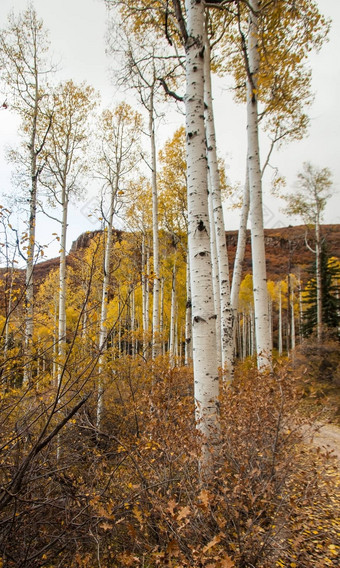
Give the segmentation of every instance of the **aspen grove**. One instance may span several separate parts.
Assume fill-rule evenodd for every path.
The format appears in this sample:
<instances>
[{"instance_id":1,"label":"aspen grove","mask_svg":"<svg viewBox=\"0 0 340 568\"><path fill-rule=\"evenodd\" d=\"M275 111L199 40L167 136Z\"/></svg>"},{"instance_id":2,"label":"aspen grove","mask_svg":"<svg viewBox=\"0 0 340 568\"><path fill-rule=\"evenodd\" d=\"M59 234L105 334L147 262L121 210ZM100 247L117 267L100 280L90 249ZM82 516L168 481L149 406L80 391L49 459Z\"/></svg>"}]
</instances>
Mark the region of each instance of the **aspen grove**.
<instances>
[{"instance_id":1,"label":"aspen grove","mask_svg":"<svg viewBox=\"0 0 340 568\"><path fill-rule=\"evenodd\" d=\"M300 215L307 225L266 237L263 212L263 175L270 165L273 148L291 140L301 140L308 130L308 108L313 100L308 54L321 48L331 27L314 0L104 0L107 7L107 50L112 66L112 91L117 98L105 109L93 85L59 80L48 33L32 2L21 14L10 13L0 33L0 88L6 101L2 109L19 121L19 140L7 155L15 171L12 191L17 200L0 204L0 423L0 567L139 567L300 568L338 566L339 552L335 497L340 481L332 457L305 445L306 435L313 435L315 406L320 423L320 398L333 418L339 382L340 274L337 225L325 232L321 216L331 191L331 171L306 164L298 177L301 193L294 196L284 191L290 215ZM213 76L229 77L235 84L235 104L244 105L247 147L239 232L233 238L228 227L227 196L236 192L229 184L216 139ZM67 236L73 221L68 209L73 201L83 206L92 187L96 189L90 212L95 228L82 234L69 250ZM36 231L43 217L58 224L50 239L59 242L59 258L50 259L47 244L36 241ZM274 270L268 249L270 239L281 246L286 265ZM177 126L167 126L166 113L177 114ZM260 145L267 135L266 156Z\"/></svg>"}]
</instances>

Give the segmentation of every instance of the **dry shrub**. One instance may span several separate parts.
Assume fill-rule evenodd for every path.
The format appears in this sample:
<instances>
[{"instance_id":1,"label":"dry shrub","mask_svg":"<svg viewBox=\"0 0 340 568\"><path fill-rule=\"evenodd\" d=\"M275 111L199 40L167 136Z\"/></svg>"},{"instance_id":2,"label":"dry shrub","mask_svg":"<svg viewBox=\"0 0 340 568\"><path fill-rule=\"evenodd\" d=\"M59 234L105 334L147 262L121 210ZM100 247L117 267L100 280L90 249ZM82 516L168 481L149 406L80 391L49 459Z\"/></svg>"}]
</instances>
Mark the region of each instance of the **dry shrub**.
<instances>
[{"instance_id":1,"label":"dry shrub","mask_svg":"<svg viewBox=\"0 0 340 568\"><path fill-rule=\"evenodd\" d=\"M253 568L336 566L323 560L332 561L323 548L312 551L310 545L303 547L298 537L299 527L308 525L310 531L314 530L310 515L316 502L320 508L326 499L320 468L313 465L308 454L301 454L297 391L292 373L280 368L272 375L259 375L257 371L240 366L233 387L222 391L220 399L221 431L217 457L208 477L203 478L200 466L201 440L195 429L191 371L185 368L169 370L167 361L161 358L155 363L143 363L128 357L117 363L106 384L105 401L105 417L99 431L95 424L96 403L95 396L65 429L60 437L61 449L57 460L55 444L50 446L34 461L27 483L15 500L15 507L5 510L0 528L6 551L6 567L69 566L67 568L140 566L151 568L162 566L202 568ZM325 546L333 546L333 540L325 539Z\"/></svg>"},{"instance_id":2,"label":"dry shrub","mask_svg":"<svg viewBox=\"0 0 340 568\"><path fill-rule=\"evenodd\" d=\"M336 421L340 422L340 356L339 341L330 335L326 337L321 343L314 337L304 341L296 351L295 366L299 373L304 375L304 380L303 387L309 413L315 410L321 412Z\"/></svg>"}]
</instances>

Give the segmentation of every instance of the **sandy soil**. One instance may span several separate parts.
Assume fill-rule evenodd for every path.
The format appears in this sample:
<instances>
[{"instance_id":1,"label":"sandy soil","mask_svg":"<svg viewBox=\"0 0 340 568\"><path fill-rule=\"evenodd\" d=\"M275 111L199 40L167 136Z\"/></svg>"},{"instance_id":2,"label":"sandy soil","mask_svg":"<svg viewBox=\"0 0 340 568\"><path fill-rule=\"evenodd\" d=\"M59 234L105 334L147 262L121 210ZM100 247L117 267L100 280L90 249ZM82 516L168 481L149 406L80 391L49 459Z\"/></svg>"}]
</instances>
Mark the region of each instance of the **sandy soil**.
<instances>
[{"instance_id":1,"label":"sandy soil","mask_svg":"<svg viewBox=\"0 0 340 568\"><path fill-rule=\"evenodd\" d=\"M332 455L336 456L340 463L340 427L333 424L320 425L320 426L313 436L311 442L316 446L320 447L321 450L326 450L333 453Z\"/></svg>"}]
</instances>

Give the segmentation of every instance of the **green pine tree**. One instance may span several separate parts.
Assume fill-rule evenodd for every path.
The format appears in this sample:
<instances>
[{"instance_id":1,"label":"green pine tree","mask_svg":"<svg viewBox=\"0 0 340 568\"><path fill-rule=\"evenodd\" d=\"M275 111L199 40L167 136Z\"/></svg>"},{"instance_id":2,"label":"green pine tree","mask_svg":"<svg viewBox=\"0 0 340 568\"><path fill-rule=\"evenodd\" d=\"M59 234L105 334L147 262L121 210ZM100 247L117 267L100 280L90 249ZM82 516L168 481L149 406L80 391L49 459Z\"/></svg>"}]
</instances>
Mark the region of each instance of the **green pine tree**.
<instances>
[{"instance_id":1,"label":"green pine tree","mask_svg":"<svg viewBox=\"0 0 340 568\"><path fill-rule=\"evenodd\" d=\"M337 335L340 337L340 261L336 258L329 255L326 244L323 243L321 249L321 282L322 304L322 320L324 328L336 330ZM305 336L309 336L315 331L317 324L317 294L316 281L315 277L310 279L305 289L305 293L304 304L307 306L304 312L303 333ZM315 261L309 271L315 274Z\"/></svg>"}]
</instances>

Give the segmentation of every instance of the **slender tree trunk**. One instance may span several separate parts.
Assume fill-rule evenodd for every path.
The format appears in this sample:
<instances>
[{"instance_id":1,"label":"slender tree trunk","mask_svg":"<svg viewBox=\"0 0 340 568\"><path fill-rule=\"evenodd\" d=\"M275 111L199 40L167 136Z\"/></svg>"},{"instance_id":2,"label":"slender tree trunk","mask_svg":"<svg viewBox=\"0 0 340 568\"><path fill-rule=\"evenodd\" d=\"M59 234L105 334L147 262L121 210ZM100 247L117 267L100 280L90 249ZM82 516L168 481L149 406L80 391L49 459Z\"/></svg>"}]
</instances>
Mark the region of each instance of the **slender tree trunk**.
<instances>
[{"instance_id":1,"label":"slender tree trunk","mask_svg":"<svg viewBox=\"0 0 340 568\"><path fill-rule=\"evenodd\" d=\"M243 199L238 236L236 253L234 262L234 266L231 290L231 303L235 315L237 313L239 298L240 287L242 279L242 271L245 252L246 244L246 236L250 202L249 185L248 165L247 163L246 176L243 193Z\"/></svg>"},{"instance_id":2,"label":"slender tree trunk","mask_svg":"<svg viewBox=\"0 0 340 568\"><path fill-rule=\"evenodd\" d=\"M269 327L268 300L266 270L266 266L262 198L262 186L260 160L258 123L257 80L259 69L258 28L257 14L259 10L259 0L250 0L249 30L248 43L249 71L247 78L247 121L248 143L248 163L250 194L251 233L254 299L257 356L258 369L271 368L271 349Z\"/></svg>"},{"instance_id":3,"label":"slender tree trunk","mask_svg":"<svg viewBox=\"0 0 340 568\"><path fill-rule=\"evenodd\" d=\"M280 356L282 355L283 349L282 327L282 296L281 283L280 281L279 292L279 312L278 333L278 351Z\"/></svg>"},{"instance_id":4,"label":"slender tree trunk","mask_svg":"<svg viewBox=\"0 0 340 568\"><path fill-rule=\"evenodd\" d=\"M242 321L242 351L240 348L240 353L241 359L245 360L247 353L247 317L245 313L246 312L243 312Z\"/></svg>"},{"instance_id":5,"label":"slender tree trunk","mask_svg":"<svg viewBox=\"0 0 340 568\"><path fill-rule=\"evenodd\" d=\"M295 329L295 321L294 302L294 292L292 289L291 298L291 304L290 308L291 312L291 348L293 352L295 349L296 344Z\"/></svg>"},{"instance_id":6,"label":"slender tree trunk","mask_svg":"<svg viewBox=\"0 0 340 568\"><path fill-rule=\"evenodd\" d=\"M67 190L64 184L62 190L61 202L62 206L62 222L61 227L60 250L59 284L59 305L58 328L58 386L60 385L62 378L63 366L64 366L66 350L66 276L67 278L66 269L66 247L67 227L68 199Z\"/></svg>"},{"instance_id":7,"label":"slender tree trunk","mask_svg":"<svg viewBox=\"0 0 340 568\"><path fill-rule=\"evenodd\" d=\"M316 252L316 289L317 299L316 297L317 305L317 338L320 343L322 336L323 327L322 316L322 285L321 262L321 243L320 236L319 213L317 216L315 227L315 234L316 244L315 248Z\"/></svg>"},{"instance_id":8,"label":"slender tree trunk","mask_svg":"<svg viewBox=\"0 0 340 568\"><path fill-rule=\"evenodd\" d=\"M268 298L268 306L269 324L270 343L272 350L273 342L273 307L271 299L272 298Z\"/></svg>"},{"instance_id":9,"label":"slender tree trunk","mask_svg":"<svg viewBox=\"0 0 340 568\"><path fill-rule=\"evenodd\" d=\"M144 234L143 233L142 242L142 309L143 331L143 356L147 358L148 356L148 343L149 321L149 280L150 270L149 251L149 247Z\"/></svg>"},{"instance_id":10,"label":"slender tree trunk","mask_svg":"<svg viewBox=\"0 0 340 568\"><path fill-rule=\"evenodd\" d=\"M213 104L211 80L210 51L210 45L205 32L204 76L205 110L205 124L207 144L207 154L211 192L212 209L211 224L211 232L214 236L213 242L215 243L216 250L218 277L218 286L216 291L218 295L218 299L216 303L219 324L216 331L217 335L221 333L221 361L224 372L224 377L227 382L232 381L234 358L233 323L233 312L231 304L230 287L229 264L221 195L220 179L216 148L216 140L213 109Z\"/></svg>"},{"instance_id":11,"label":"slender tree trunk","mask_svg":"<svg viewBox=\"0 0 340 568\"><path fill-rule=\"evenodd\" d=\"M34 130L31 141L31 174L30 207L28 233L27 258L26 267L26 294L25 301L26 305L25 326L25 355L24 378L24 384L32 379L32 357L34 322L34 305L33 274L34 262L35 258L36 226L37 194L37 184L36 157L34 149L36 124L35 123Z\"/></svg>"},{"instance_id":12,"label":"slender tree trunk","mask_svg":"<svg viewBox=\"0 0 340 568\"><path fill-rule=\"evenodd\" d=\"M192 346L192 312L191 295L190 272L190 268L189 257L187 254L186 277L186 300L185 323L185 364L186 366L190 365L193 357Z\"/></svg>"},{"instance_id":13,"label":"slender tree trunk","mask_svg":"<svg viewBox=\"0 0 340 568\"><path fill-rule=\"evenodd\" d=\"M166 351L166 344L164 336L164 277L162 277L160 281L160 327L161 345L161 349L162 355L165 355Z\"/></svg>"},{"instance_id":14,"label":"slender tree trunk","mask_svg":"<svg viewBox=\"0 0 340 568\"><path fill-rule=\"evenodd\" d=\"M107 339L107 333L108 331L106 326L108 302L109 283L110 275L110 262L112 243L112 237L113 219L115 207L115 198L118 188L118 174L116 180L116 185L111 192L109 213L106 232L104 230L104 236L106 236L104 259L102 292L101 307L101 312L99 334L98 347L100 354L98 364L98 387L97 410L97 427L100 428L102 418L104 403L103 397L104 393L104 388L102 374L103 376L104 350Z\"/></svg>"},{"instance_id":15,"label":"slender tree trunk","mask_svg":"<svg viewBox=\"0 0 340 568\"><path fill-rule=\"evenodd\" d=\"M135 345L135 330L136 326L135 309L135 290L133 286L130 292L130 303L131 307L130 312L130 324L131 350L131 354L134 359L136 354Z\"/></svg>"},{"instance_id":16,"label":"slender tree trunk","mask_svg":"<svg viewBox=\"0 0 340 568\"><path fill-rule=\"evenodd\" d=\"M170 324L169 351L170 367L174 369L175 363L175 328L176 306L176 263L174 263L172 274L171 304Z\"/></svg>"},{"instance_id":17,"label":"slender tree trunk","mask_svg":"<svg viewBox=\"0 0 340 568\"><path fill-rule=\"evenodd\" d=\"M151 158L152 180L152 204L153 226L153 269L154 273L153 278L153 315L152 338L152 357L153 359L160 354L160 332L159 328L160 324L159 306L160 294L159 252L158 216L158 202L157 179L156 147L154 117L154 104L153 99L154 95L154 91L152 88L150 97L149 120L149 130L151 145Z\"/></svg>"},{"instance_id":18,"label":"slender tree trunk","mask_svg":"<svg viewBox=\"0 0 340 568\"><path fill-rule=\"evenodd\" d=\"M222 368L222 343L221 320L221 295L220 280L218 262L218 255L216 239L216 232L214 229L214 216L210 173L209 171L208 179L209 193L208 197L209 213L209 221L211 229L210 232L210 249L211 253L212 275L214 305L214 309L216 314L216 361L219 368Z\"/></svg>"},{"instance_id":19,"label":"slender tree trunk","mask_svg":"<svg viewBox=\"0 0 340 568\"><path fill-rule=\"evenodd\" d=\"M218 370L216 362L216 315L214 311L210 244L209 235L210 231L208 205L206 147L204 123L204 70L203 66L204 52L203 36L204 16L204 3L196 0L188 0L186 5L187 15L186 66L186 123L188 202L188 240L192 302L193 340L194 391L196 405L197 426L207 442L202 447L202 470L208 473L211 462L211 453L217 440L217 430L219 425L218 412L218 397L219 393Z\"/></svg>"}]
</instances>

